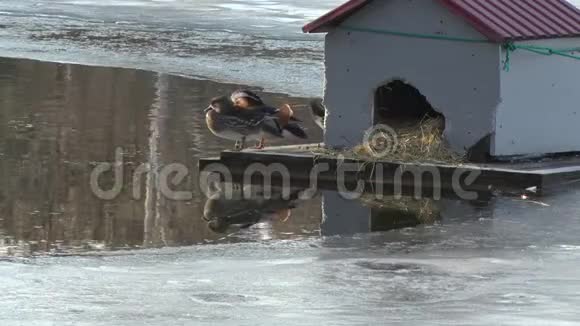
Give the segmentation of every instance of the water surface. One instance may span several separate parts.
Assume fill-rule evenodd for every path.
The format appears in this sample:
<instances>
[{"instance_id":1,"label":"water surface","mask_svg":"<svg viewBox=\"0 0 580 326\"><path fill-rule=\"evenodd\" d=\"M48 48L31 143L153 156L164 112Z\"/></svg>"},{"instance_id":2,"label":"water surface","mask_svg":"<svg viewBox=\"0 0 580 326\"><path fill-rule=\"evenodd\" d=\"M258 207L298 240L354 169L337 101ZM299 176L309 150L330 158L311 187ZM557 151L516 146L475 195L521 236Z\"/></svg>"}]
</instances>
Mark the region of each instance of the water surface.
<instances>
[{"instance_id":1,"label":"water surface","mask_svg":"<svg viewBox=\"0 0 580 326\"><path fill-rule=\"evenodd\" d=\"M320 96L322 92L323 52L322 35L304 35L301 30L301 26L339 4L340 0L307 1L303 0L283 1L239 0L235 1L181 0L158 1L152 0L108 0L3 0L0 6L0 56L36 58L49 61L70 62L97 65L139 68L248 84L286 93L310 96Z\"/></svg>"},{"instance_id":2,"label":"water surface","mask_svg":"<svg viewBox=\"0 0 580 326\"><path fill-rule=\"evenodd\" d=\"M322 81L322 37L301 35L299 27L341 1L177 1L3 0L0 6L0 55L147 69L164 72L50 63L17 59L0 59L0 325L377 325L578 325L580 235L579 190L575 187L546 197L522 199L521 194L508 194L478 202L364 198L352 201L326 190L309 199L267 200L259 198L223 200L218 193L208 200L197 186L197 158L214 155L233 144L216 138L205 129L202 110L212 96L229 92L246 83L282 93L260 93L272 104L304 104L306 99L281 94L320 96ZM153 182L154 173L144 175L137 200L131 194L131 172L144 163L157 168L173 163L184 164L191 173L177 189L191 192L192 200L176 201L166 199ZM99 162L113 162L117 148L124 149L124 192L112 201L97 198L89 185L90 173ZM296 108L314 142L321 140L321 132L310 120L303 107ZM174 76L183 75L231 81L224 83Z\"/></svg>"},{"instance_id":3,"label":"water surface","mask_svg":"<svg viewBox=\"0 0 580 326\"><path fill-rule=\"evenodd\" d=\"M2 248L6 254L53 253L89 250L106 250L138 247L175 246L218 241L228 234L212 232L203 218L205 198L200 191L197 170L197 158L217 155L221 149L233 148L233 143L216 138L206 129L203 110L213 96L231 93L241 85L225 84L136 70L47 63L26 60L0 59L0 171L1 179L0 196ZM193 193L189 201L168 201L151 182L152 174L143 175L139 182L134 182L133 173L139 165L148 164L154 172L174 163L183 164L191 174L176 188ZM120 196L111 201L99 200L90 186L90 175L98 162L114 162L117 148L124 152L124 188ZM320 199L300 207L290 223L272 220L271 231L263 230L265 238L286 238L316 231L320 216ZM297 115L302 118L312 141L321 141L321 131L310 119L304 107L296 106ZM264 100L275 105L284 103L303 104L308 100L263 92ZM140 183L141 188L137 200L132 192L134 183Z\"/></svg>"}]
</instances>

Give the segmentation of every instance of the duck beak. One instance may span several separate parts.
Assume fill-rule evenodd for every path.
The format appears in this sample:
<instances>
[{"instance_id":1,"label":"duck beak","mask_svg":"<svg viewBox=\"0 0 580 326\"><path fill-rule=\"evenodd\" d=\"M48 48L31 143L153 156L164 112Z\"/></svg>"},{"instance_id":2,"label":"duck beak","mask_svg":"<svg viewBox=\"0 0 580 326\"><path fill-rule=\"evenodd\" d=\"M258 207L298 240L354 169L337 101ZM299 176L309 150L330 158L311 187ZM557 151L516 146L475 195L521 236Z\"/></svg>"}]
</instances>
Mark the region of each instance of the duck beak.
<instances>
[{"instance_id":1,"label":"duck beak","mask_svg":"<svg viewBox=\"0 0 580 326\"><path fill-rule=\"evenodd\" d=\"M213 110L213 107L212 106L208 106L204 111L204 113L208 113L209 111Z\"/></svg>"}]
</instances>

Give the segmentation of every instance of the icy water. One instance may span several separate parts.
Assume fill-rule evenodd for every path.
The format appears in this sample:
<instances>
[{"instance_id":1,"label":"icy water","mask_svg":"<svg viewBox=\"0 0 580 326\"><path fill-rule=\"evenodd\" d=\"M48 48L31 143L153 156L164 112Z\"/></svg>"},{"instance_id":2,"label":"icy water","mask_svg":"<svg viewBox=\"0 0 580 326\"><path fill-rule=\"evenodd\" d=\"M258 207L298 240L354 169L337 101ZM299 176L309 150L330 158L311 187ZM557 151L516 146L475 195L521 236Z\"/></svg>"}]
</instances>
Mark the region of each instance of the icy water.
<instances>
[{"instance_id":1,"label":"icy water","mask_svg":"<svg viewBox=\"0 0 580 326\"><path fill-rule=\"evenodd\" d=\"M323 47L321 35L304 35L301 31L301 26L337 5L342 0L294 1L239 0L235 1L192 0L2 0L0 6L0 56L36 58L45 60L114 66L142 68L191 76L202 76L223 81L257 85L271 90L310 96L320 96L322 88L322 69Z\"/></svg>"},{"instance_id":2,"label":"icy water","mask_svg":"<svg viewBox=\"0 0 580 326\"><path fill-rule=\"evenodd\" d=\"M0 193L2 213L0 228L7 254L46 252L56 253L73 251L185 245L217 241L225 235L213 232L202 218L205 203L198 188L197 157L217 155L221 149L232 148L234 143L215 138L206 128L203 110L213 96L230 93L241 85L222 84L142 71L37 62L28 60L0 59L1 187ZM184 164L190 174L180 187L193 194L191 200L173 202L165 200L148 182L153 174L144 175L139 182L132 177L137 166L148 162L154 171L172 163ZM90 186L90 173L98 162L114 162L117 148L124 152L125 187L122 195L111 202L98 199ZM292 219L294 223L274 223L275 236L264 230L264 237L282 238L315 230L320 214L320 200L316 205L306 205ZM296 103L298 115L306 122L310 119L299 106L306 100L266 93L263 98L273 104ZM313 142L321 140L321 131L312 122L304 124ZM131 194L134 183L143 184L138 196Z\"/></svg>"},{"instance_id":3,"label":"icy water","mask_svg":"<svg viewBox=\"0 0 580 326\"><path fill-rule=\"evenodd\" d=\"M196 159L232 145L207 133L201 111L211 96L236 89L240 85L222 84L142 71L4 59L0 61L0 325L299 325L438 324L477 325L574 325L580 322L578 311L580 284L580 236L579 189L572 189L543 198L523 199L515 194L478 202L386 200L346 200L334 192L323 192L310 200L222 200L218 193L208 201L196 187ZM131 179L127 178L123 194L112 200L97 199L89 186L89 174L97 162L112 161L116 147L125 149L124 167L129 171L142 162L154 167L176 162L186 165L193 172L179 188L193 192L191 201L167 201L156 187L145 181L138 200L130 196ZM265 98L273 103L302 103L306 100L265 92ZM320 131L311 123L306 124L313 139L320 139ZM302 119L309 121L303 110L297 109ZM321 219L321 203L326 211Z\"/></svg>"},{"instance_id":4,"label":"icy water","mask_svg":"<svg viewBox=\"0 0 580 326\"><path fill-rule=\"evenodd\" d=\"M312 142L321 140L321 133L306 114L303 97L320 95L322 46L320 37L300 35L298 27L340 1L81 1L3 0L0 4L0 56L143 68L139 70L50 63L21 59L0 59L0 325L498 325L580 325L580 236L580 188L569 188L545 197L524 199L517 193L474 202L363 198L349 201L333 192L322 191L310 199L264 200L259 195L248 199L223 199L218 190L208 200L197 185L197 158L214 155L233 144L216 138L206 130L202 111L211 97L233 91L242 84L265 87L264 98L273 104L292 103L305 123ZM173 162L185 165L191 173L177 188L192 194L191 200L167 200L145 173L136 199L132 194L131 172L144 162L157 169ZM116 148L123 149L125 175L122 194L112 200L98 199L89 185L90 173L99 162L113 162ZM218 82L185 77L196 76L224 81ZM146 69L179 74L154 73Z\"/></svg>"}]
</instances>

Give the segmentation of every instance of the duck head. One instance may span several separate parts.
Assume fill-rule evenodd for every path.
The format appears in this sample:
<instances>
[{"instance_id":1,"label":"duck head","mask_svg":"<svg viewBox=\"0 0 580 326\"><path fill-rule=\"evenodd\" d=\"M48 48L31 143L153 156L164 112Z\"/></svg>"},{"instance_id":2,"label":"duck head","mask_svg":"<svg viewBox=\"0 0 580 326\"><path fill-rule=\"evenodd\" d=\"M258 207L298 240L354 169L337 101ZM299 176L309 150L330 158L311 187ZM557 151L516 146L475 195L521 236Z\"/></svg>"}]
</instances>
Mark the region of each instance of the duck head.
<instances>
[{"instance_id":1,"label":"duck head","mask_svg":"<svg viewBox=\"0 0 580 326\"><path fill-rule=\"evenodd\" d=\"M247 90L239 90L232 93L231 97L231 101L238 107L243 108L247 108L255 106L263 105L264 103L262 99L258 95L251 91Z\"/></svg>"},{"instance_id":2,"label":"duck head","mask_svg":"<svg viewBox=\"0 0 580 326\"><path fill-rule=\"evenodd\" d=\"M205 114L213 110L214 111L221 114L226 114L235 111L234 105L233 103L228 97L224 96L220 96L215 98L211 100L210 105L204 110Z\"/></svg>"}]
</instances>

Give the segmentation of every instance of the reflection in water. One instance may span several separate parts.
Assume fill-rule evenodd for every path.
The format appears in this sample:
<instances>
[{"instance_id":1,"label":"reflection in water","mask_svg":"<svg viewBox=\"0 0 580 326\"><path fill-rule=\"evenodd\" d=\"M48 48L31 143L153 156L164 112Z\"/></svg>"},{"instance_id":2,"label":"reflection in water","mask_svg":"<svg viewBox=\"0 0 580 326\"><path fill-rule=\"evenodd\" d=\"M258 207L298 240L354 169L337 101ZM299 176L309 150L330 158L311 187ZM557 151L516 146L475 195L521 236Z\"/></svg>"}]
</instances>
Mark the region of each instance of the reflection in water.
<instances>
[{"instance_id":1,"label":"reflection in water","mask_svg":"<svg viewBox=\"0 0 580 326\"><path fill-rule=\"evenodd\" d=\"M361 199L363 204L371 208L371 229L373 232L384 231L409 227L414 227L423 224L432 225L438 222L441 218L440 203L432 199L396 198L391 196L378 199L373 196L365 196Z\"/></svg>"},{"instance_id":2,"label":"reflection in water","mask_svg":"<svg viewBox=\"0 0 580 326\"><path fill-rule=\"evenodd\" d=\"M431 225L459 216L491 216L489 202L478 205L454 201L376 199L366 196L360 201L346 199L334 192L327 191L320 197L302 201L302 191L294 190L288 199L275 192L273 198L265 200L260 188L252 187L248 197L242 196L248 188L237 186L233 198L224 198L221 188L215 188L207 201L198 186L197 157L217 155L221 149L231 147L231 143L222 141L207 131L202 110L213 95L230 93L240 86L189 79L142 71L46 63L0 58L0 255L65 254L93 251L276 239L294 239L321 234L326 236L383 231L426 224ZM123 150L123 192L113 200L98 199L89 183L91 172L98 162L114 162L117 148ZM192 193L190 200L170 200L159 190L160 169L176 162L187 167L189 174L181 184L171 185L172 190ZM313 123L304 107L296 106L298 118L304 121L313 142L321 139L320 129ZM306 100L265 93L264 100L277 106L283 103L304 104ZM114 185L113 172L100 177L99 184L104 190ZM324 207L324 216L321 224L321 201Z\"/></svg>"},{"instance_id":3,"label":"reflection in water","mask_svg":"<svg viewBox=\"0 0 580 326\"><path fill-rule=\"evenodd\" d=\"M464 201L453 199L439 199L390 196L378 196L374 194L363 194L358 200L346 199L352 197L352 193L346 197L334 191L324 191L323 196L323 219L321 227L322 234L326 236L343 235L349 235L358 233L383 232L421 226L432 226L455 220L466 220L485 218L492 218L495 210L495 198L483 196L478 201ZM528 200L523 202L532 203Z\"/></svg>"},{"instance_id":4,"label":"reflection in water","mask_svg":"<svg viewBox=\"0 0 580 326\"><path fill-rule=\"evenodd\" d=\"M232 227L240 229L245 229L261 223L291 223L292 210L299 207L299 202L302 197L302 190L295 190L285 194L281 189L273 190L271 194L267 195L262 187L248 185L244 186L227 184L229 185L224 185L213 183L210 186L209 197L205 204L204 211L204 220L206 220L210 229L215 232L223 234L234 231ZM268 239L273 238L269 235L263 234L262 239Z\"/></svg>"},{"instance_id":5,"label":"reflection in water","mask_svg":"<svg viewBox=\"0 0 580 326\"><path fill-rule=\"evenodd\" d=\"M357 201L345 198L340 194L333 191L325 191L323 194L323 219L321 227L322 234L326 236L330 236L347 234L364 233L369 232L370 228L370 209L362 205Z\"/></svg>"},{"instance_id":6,"label":"reflection in water","mask_svg":"<svg viewBox=\"0 0 580 326\"><path fill-rule=\"evenodd\" d=\"M205 200L197 186L197 157L216 155L220 149L232 147L230 143L222 141L207 132L202 110L214 95L232 92L240 86L189 79L145 71L48 63L24 60L0 59L0 242L1 254L29 254L37 252L65 253L89 250L106 250L127 248L187 245L219 240L221 236L211 231L201 218ZM123 193L112 201L102 200L93 195L89 184L91 169L99 162L114 162L116 148L123 149ZM190 201L171 201L162 196L157 185L159 168L172 163L184 164L190 172L185 181L174 189L193 193ZM320 202L316 199L303 204L303 216L297 225L280 224L274 232L299 234L319 228ZM148 168L141 185L142 193L136 200L132 195L134 183L133 174L143 163ZM265 93L263 98L277 105L286 102L298 104L306 100ZM298 108L297 112L307 123L312 140L320 140L320 130L309 121L307 113ZM106 175L99 180L104 190L112 184L110 176Z\"/></svg>"}]
</instances>

